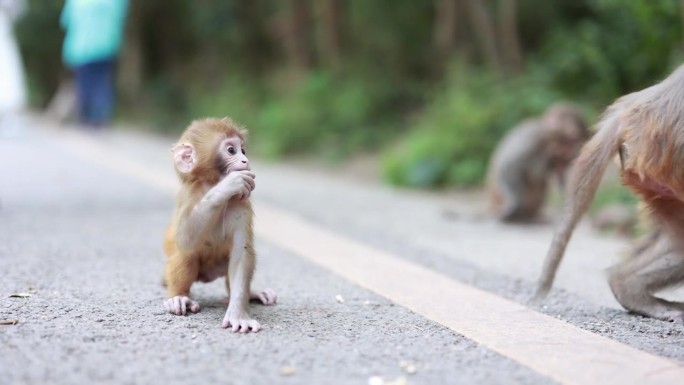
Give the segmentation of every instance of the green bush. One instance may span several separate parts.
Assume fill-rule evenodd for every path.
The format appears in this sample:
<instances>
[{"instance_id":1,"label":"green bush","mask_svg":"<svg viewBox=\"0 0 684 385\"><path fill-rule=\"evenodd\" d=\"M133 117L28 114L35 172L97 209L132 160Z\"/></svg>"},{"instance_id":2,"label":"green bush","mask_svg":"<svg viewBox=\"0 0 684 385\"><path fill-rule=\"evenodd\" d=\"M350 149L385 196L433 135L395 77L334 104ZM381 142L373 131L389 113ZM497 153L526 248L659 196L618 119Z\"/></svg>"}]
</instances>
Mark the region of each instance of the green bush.
<instances>
[{"instance_id":1,"label":"green bush","mask_svg":"<svg viewBox=\"0 0 684 385\"><path fill-rule=\"evenodd\" d=\"M505 132L524 118L541 113L548 105L558 100L560 96L545 85L541 76L528 76L506 81L460 67L453 71L444 89L417 120L411 133L403 140L384 154L383 165L385 179L394 184L418 187L438 186L447 184L472 185L481 182L485 173L489 156L495 145Z\"/></svg>"},{"instance_id":2,"label":"green bush","mask_svg":"<svg viewBox=\"0 0 684 385\"><path fill-rule=\"evenodd\" d=\"M638 201L638 197L623 185L616 181L612 183L606 183L599 188L589 210L591 214L595 214L599 209L610 204L620 204L631 207L635 207Z\"/></svg>"},{"instance_id":3,"label":"green bush","mask_svg":"<svg viewBox=\"0 0 684 385\"><path fill-rule=\"evenodd\" d=\"M67 72L62 63L61 56L63 33L59 25L59 18L62 5L62 1L52 0L30 0L28 11L17 23L14 30L20 49L26 74L26 80L28 84L30 101L32 105L42 107L46 106L58 86L61 75Z\"/></svg>"},{"instance_id":4,"label":"green bush","mask_svg":"<svg viewBox=\"0 0 684 385\"><path fill-rule=\"evenodd\" d=\"M376 148L383 143L392 130L398 130L397 113L393 101L401 96L388 92L391 88L381 82L363 81L364 77L340 77L328 72L312 72L293 84L288 74L279 74L259 80L253 78L232 76L221 81L206 84L198 83L186 91L187 108L178 109L182 117L175 120L185 122L191 119L208 116L229 116L248 129L252 138L251 149L253 153L269 158L312 153L331 160L339 160L354 152ZM171 102L160 99L157 103L166 104ZM180 124L174 124L178 129L182 128Z\"/></svg>"},{"instance_id":5,"label":"green bush","mask_svg":"<svg viewBox=\"0 0 684 385\"><path fill-rule=\"evenodd\" d=\"M590 10L588 16L572 24L553 29L537 55L539 61L545 63L549 76L553 81L551 85L569 95L603 104L608 103L617 96L644 88L661 79L677 64L681 63L681 17L679 3L672 1L635 0L627 2L619 0L601 0L587 3Z\"/></svg>"},{"instance_id":6,"label":"green bush","mask_svg":"<svg viewBox=\"0 0 684 385\"><path fill-rule=\"evenodd\" d=\"M313 72L297 84L293 89L281 92L269 98L258 113L254 131L261 154L271 157L309 152L313 152L333 159L373 145L384 127L376 123L382 119L385 123L392 120L382 116L383 111L382 107L390 96L376 86L372 86L358 78L350 79L337 78L326 72Z\"/></svg>"},{"instance_id":7,"label":"green bush","mask_svg":"<svg viewBox=\"0 0 684 385\"><path fill-rule=\"evenodd\" d=\"M230 117L237 123L248 128L251 137L257 129L258 115L264 99L262 85L257 82L251 82L241 78L230 77L210 87L204 86L197 86L190 91L188 114L191 119L205 117Z\"/></svg>"}]
</instances>

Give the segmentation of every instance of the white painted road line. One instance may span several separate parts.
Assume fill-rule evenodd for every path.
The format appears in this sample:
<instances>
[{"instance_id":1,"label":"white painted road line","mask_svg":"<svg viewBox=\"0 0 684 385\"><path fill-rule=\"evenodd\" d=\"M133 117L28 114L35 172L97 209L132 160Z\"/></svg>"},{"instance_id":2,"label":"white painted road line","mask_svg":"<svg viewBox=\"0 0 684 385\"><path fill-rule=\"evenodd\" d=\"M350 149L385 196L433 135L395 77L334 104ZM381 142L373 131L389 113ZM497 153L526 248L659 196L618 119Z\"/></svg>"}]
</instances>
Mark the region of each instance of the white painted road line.
<instances>
[{"instance_id":1,"label":"white painted road line","mask_svg":"<svg viewBox=\"0 0 684 385\"><path fill-rule=\"evenodd\" d=\"M286 212L261 202L254 202L257 215L255 229L258 237L303 257L345 278L452 330L535 371L563 384L591 385L630 384L684 384L684 367L673 361L644 352L534 311L521 305L457 281L388 253L333 233ZM116 152L94 139L70 133L59 138L74 153L93 163L135 178L166 193L175 194L178 183L167 173L161 174Z\"/></svg>"}]
</instances>

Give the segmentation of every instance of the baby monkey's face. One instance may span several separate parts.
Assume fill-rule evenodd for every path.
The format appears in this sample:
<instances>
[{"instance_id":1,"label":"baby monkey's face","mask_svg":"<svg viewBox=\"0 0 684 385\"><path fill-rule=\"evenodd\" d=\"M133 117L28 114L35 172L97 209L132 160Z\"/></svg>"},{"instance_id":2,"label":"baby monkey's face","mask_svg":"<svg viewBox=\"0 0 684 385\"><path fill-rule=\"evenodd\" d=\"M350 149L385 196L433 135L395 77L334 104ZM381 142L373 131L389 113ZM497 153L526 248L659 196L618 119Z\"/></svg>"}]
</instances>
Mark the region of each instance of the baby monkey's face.
<instances>
[{"instance_id":1,"label":"baby monkey's face","mask_svg":"<svg viewBox=\"0 0 684 385\"><path fill-rule=\"evenodd\" d=\"M250 170L250 166L249 161L246 155L246 148L243 140L238 137L234 136L225 139L220 142L218 152L221 168L226 175L233 171L243 171Z\"/></svg>"}]
</instances>

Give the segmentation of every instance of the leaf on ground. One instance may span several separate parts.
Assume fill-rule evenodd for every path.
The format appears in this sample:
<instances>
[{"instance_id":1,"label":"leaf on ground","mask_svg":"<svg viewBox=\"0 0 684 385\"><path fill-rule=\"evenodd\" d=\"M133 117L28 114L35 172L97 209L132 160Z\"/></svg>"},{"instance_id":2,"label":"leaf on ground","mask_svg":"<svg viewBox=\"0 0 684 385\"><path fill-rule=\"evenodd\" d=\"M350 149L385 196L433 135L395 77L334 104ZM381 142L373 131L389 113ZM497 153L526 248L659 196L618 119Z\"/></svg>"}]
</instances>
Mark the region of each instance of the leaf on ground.
<instances>
[{"instance_id":1,"label":"leaf on ground","mask_svg":"<svg viewBox=\"0 0 684 385\"><path fill-rule=\"evenodd\" d=\"M404 377L399 377L394 380L387 381L386 380L385 385L408 385L407 379Z\"/></svg>"},{"instance_id":2,"label":"leaf on ground","mask_svg":"<svg viewBox=\"0 0 684 385\"><path fill-rule=\"evenodd\" d=\"M7 319L5 320L0 320L0 325L15 325L19 323L19 321L15 319Z\"/></svg>"},{"instance_id":3,"label":"leaf on ground","mask_svg":"<svg viewBox=\"0 0 684 385\"><path fill-rule=\"evenodd\" d=\"M417 371L417 365L409 361L405 361L403 360L399 362L399 366L408 374L415 374Z\"/></svg>"},{"instance_id":4,"label":"leaf on ground","mask_svg":"<svg viewBox=\"0 0 684 385\"><path fill-rule=\"evenodd\" d=\"M284 376L290 376L296 374L297 370L295 367L289 366L284 366L280 368L280 374Z\"/></svg>"},{"instance_id":5,"label":"leaf on ground","mask_svg":"<svg viewBox=\"0 0 684 385\"><path fill-rule=\"evenodd\" d=\"M12 294L8 297L13 298L27 298L32 296L32 294L28 293L15 293L17 294Z\"/></svg>"},{"instance_id":6,"label":"leaf on ground","mask_svg":"<svg viewBox=\"0 0 684 385\"><path fill-rule=\"evenodd\" d=\"M389 380L379 376L372 376L374 377L370 377L368 381L368 385L408 385L408 383L405 377L399 377L393 380L389 379Z\"/></svg>"}]
</instances>

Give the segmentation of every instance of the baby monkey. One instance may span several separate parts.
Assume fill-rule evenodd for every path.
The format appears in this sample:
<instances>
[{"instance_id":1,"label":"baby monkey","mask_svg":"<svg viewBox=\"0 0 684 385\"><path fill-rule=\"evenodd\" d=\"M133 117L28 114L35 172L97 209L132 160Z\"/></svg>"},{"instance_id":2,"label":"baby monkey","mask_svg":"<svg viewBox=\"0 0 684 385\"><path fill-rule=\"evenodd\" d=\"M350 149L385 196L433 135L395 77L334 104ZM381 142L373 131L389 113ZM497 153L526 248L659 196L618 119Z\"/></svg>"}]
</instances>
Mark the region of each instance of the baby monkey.
<instances>
[{"instance_id":1,"label":"baby monkey","mask_svg":"<svg viewBox=\"0 0 684 385\"><path fill-rule=\"evenodd\" d=\"M218 119L208 118L192 122L172 149L175 168L181 182L172 221L166 232L164 247L167 258L164 280L168 290L169 299L164 303L167 310L176 315L185 315L188 311L196 313L201 309L199 303L189 297L191 285L196 281L209 282L224 276L229 296L229 304L222 323L223 328L230 328L234 332L260 331L260 324L248 315L249 300L257 300L267 306L276 303L276 295L271 289L252 291L250 287L255 267L256 255L253 243L253 211L249 197L255 186L255 175L251 170L245 147L246 131L240 128L229 118Z\"/></svg>"},{"instance_id":2,"label":"baby monkey","mask_svg":"<svg viewBox=\"0 0 684 385\"><path fill-rule=\"evenodd\" d=\"M525 120L509 132L498 145L491 158L487 178L487 188L489 195L490 205L498 219L503 222L530 222L536 220L546 198L548 181L553 175L562 187L567 169L576 156L589 135L588 128L577 107L568 103L556 103L548 108L541 117Z\"/></svg>"}]
</instances>

